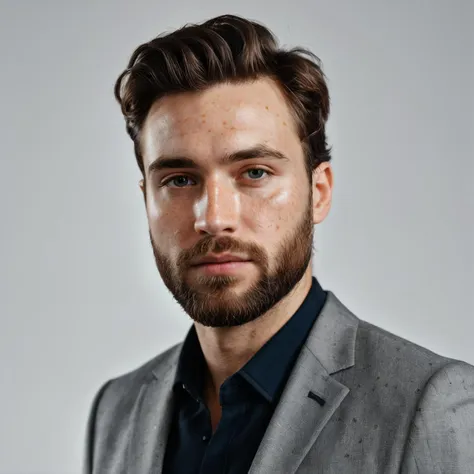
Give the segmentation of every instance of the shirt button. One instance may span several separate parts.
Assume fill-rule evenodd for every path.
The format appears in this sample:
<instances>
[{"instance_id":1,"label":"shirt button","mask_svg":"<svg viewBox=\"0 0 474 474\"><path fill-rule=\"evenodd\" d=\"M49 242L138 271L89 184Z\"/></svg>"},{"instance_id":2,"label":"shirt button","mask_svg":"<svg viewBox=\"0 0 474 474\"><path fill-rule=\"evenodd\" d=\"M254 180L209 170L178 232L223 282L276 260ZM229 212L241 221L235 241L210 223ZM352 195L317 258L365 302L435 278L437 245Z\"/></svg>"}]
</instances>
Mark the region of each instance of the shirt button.
<instances>
[{"instance_id":1,"label":"shirt button","mask_svg":"<svg viewBox=\"0 0 474 474\"><path fill-rule=\"evenodd\" d=\"M203 441L207 441L207 439L208 439L206 435L205 434L202 438Z\"/></svg>"}]
</instances>

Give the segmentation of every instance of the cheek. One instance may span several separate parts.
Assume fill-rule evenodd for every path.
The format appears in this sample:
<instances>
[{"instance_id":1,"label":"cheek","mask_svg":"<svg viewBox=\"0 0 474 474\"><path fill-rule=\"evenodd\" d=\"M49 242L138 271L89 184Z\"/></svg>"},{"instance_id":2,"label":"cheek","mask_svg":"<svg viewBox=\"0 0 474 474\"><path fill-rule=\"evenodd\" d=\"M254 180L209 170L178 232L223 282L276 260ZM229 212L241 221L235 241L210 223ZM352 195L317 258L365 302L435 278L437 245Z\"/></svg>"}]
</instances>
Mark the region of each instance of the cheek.
<instances>
[{"instance_id":1,"label":"cheek","mask_svg":"<svg viewBox=\"0 0 474 474\"><path fill-rule=\"evenodd\" d=\"M165 208L162 203L158 203L152 196L148 198L146 209L148 224L154 240L161 248L168 245L170 236L176 229L172 226L173 220L171 212ZM176 224L176 219L174 219L174 224Z\"/></svg>"},{"instance_id":2,"label":"cheek","mask_svg":"<svg viewBox=\"0 0 474 474\"><path fill-rule=\"evenodd\" d=\"M265 196L255 205L250 214L254 219L257 215L258 232L263 232L266 236L261 236L263 240L279 242L294 226L300 213L298 212L301 207L301 199L292 192L286 189L281 189Z\"/></svg>"},{"instance_id":3,"label":"cheek","mask_svg":"<svg viewBox=\"0 0 474 474\"><path fill-rule=\"evenodd\" d=\"M147 215L149 227L156 245L173 260L178 256L181 250L190 246L188 241L189 237L193 235L192 229L188 224L193 221L188 217L186 217L185 212L182 205L179 211L174 208L166 208L162 205L157 205L154 203L147 207Z\"/></svg>"},{"instance_id":4,"label":"cheek","mask_svg":"<svg viewBox=\"0 0 474 474\"><path fill-rule=\"evenodd\" d=\"M162 217L164 213L164 208L163 203L159 203L156 199L152 191L148 186L147 191L147 195L146 208L147 216L149 223L150 227Z\"/></svg>"},{"instance_id":5,"label":"cheek","mask_svg":"<svg viewBox=\"0 0 474 474\"><path fill-rule=\"evenodd\" d=\"M151 192L147 200L146 211L148 220L150 227L158 228L162 232L167 229L177 229L180 221L177 217L178 216L183 218L180 220L186 220L184 215L188 206L180 202L174 201L164 193L158 199Z\"/></svg>"},{"instance_id":6,"label":"cheek","mask_svg":"<svg viewBox=\"0 0 474 474\"><path fill-rule=\"evenodd\" d=\"M284 208L288 207L293 200L294 198L289 191L285 189L286 190L281 190L276 193L272 196L271 195L270 201L271 205L278 208Z\"/></svg>"},{"instance_id":7,"label":"cheek","mask_svg":"<svg viewBox=\"0 0 474 474\"><path fill-rule=\"evenodd\" d=\"M299 207L301 206L301 198L293 192L287 189L283 189L276 192L269 196L267 200L269 209L273 212L275 221L280 227L285 225L290 226L292 222L298 214Z\"/></svg>"}]
</instances>

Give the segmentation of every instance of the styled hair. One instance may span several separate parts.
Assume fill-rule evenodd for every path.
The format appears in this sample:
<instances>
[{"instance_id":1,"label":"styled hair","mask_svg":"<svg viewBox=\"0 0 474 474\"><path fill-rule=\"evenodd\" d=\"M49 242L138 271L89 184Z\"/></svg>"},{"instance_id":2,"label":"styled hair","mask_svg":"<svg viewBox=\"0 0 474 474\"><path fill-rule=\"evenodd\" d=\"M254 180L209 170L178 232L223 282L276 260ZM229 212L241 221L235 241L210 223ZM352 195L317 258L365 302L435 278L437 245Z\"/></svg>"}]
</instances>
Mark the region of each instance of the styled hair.
<instances>
[{"instance_id":1,"label":"styled hair","mask_svg":"<svg viewBox=\"0 0 474 474\"><path fill-rule=\"evenodd\" d=\"M305 153L305 165L309 178L314 169L321 163L331 159L330 149L327 144L325 128L330 109L329 93L319 58L308 50L303 48L281 49L271 31L259 23L233 15L222 15L199 24L189 24L170 33L163 34L137 47L130 59L127 67L120 75L115 84L115 96L121 107L126 123L126 129L133 142L138 165L145 178L145 173L140 144L140 136L143 125L151 107L156 100L168 95L191 91L202 91L219 83L240 83L266 77L273 79L280 87L287 101L295 121L297 131Z\"/></svg>"}]
</instances>

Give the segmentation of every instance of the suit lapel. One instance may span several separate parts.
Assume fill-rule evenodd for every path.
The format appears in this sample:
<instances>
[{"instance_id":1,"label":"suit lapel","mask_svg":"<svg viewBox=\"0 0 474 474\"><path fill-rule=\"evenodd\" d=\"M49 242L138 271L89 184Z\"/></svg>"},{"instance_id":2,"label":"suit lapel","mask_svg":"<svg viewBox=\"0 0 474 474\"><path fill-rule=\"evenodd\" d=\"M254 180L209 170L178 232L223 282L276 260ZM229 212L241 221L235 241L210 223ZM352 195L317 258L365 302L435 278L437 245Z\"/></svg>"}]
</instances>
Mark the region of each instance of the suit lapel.
<instances>
[{"instance_id":1,"label":"suit lapel","mask_svg":"<svg viewBox=\"0 0 474 474\"><path fill-rule=\"evenodd\" d=\"M158 367L148 381L142 385L136 401L133 416L131 436L128 455L128 473L161 473L169 433L171 425L174 407L173 391L172 389L177 367L177 360L179 356L181 345L178 345L171 353L167 362Z\"/></svg>"},{"instance_id":2,"label":"suit lapel","mask_svg":"<svg viewBox=\"0 0 474 474\"><path fill-rule=\"evenodd\" d=\"M248 474L265 474L273 472L295 473L302 461L337 408L349 392L348 388L330 376L334 373L354 365L355 342L358 320L335 296L332 292L328 291L327 300L311 331L300 353L251 466ZM145 383L141 386L134 409L128 456L128 472L145 473L161 473L174 407L172 386L174 382L181 348L181 343L168 353L166 361L161 361Z\"/></svg>"},{"instance_id":3,"label":"suit lapel","mask_svg":"<svg viewBox=\"0 0 474 474\"><path fill-rule=\"evenodd\" d=\"M349 392L348 388L333 378L331 374L354 365L355 342L358 320L335 296L332 292L328 292L326 303L317 319L297 360L251 466L249 474L260 474L274 472L295 473L304 458L335 411Z\"/></svg>"}]
</instances>

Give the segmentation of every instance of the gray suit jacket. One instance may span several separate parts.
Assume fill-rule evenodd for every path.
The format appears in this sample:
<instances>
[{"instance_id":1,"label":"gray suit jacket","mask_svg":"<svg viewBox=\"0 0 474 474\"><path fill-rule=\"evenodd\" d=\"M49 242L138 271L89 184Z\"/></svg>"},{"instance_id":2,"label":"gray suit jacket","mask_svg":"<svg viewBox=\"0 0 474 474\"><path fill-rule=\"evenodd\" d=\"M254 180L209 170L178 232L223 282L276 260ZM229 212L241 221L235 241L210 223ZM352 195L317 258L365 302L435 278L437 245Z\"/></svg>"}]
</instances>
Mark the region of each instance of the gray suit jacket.
<instances>
[{"instance_id":1,"label":"gray suit jacket","mask_svg":"<svg viewBox=\"0 0 474 474\"><path fill-rule=\"evenodd\" d=\"M357 318L329 290L326 302L301 351L257 452L249 474L307 474L311 473L346 474L398 473L437 474L474 473L474 367L464 362L445 358ZM84 474L138 474L161 473L173 407L172 386L182 343L172 347L136 370L107 382L97 393L89 417L84 468ZM308 396L311 391L326 402Z\"/></svg>"}]
</instances>

